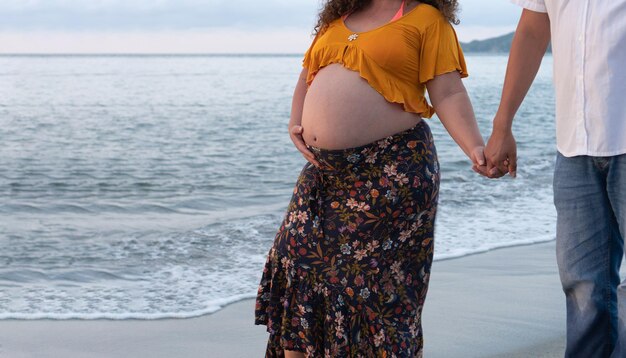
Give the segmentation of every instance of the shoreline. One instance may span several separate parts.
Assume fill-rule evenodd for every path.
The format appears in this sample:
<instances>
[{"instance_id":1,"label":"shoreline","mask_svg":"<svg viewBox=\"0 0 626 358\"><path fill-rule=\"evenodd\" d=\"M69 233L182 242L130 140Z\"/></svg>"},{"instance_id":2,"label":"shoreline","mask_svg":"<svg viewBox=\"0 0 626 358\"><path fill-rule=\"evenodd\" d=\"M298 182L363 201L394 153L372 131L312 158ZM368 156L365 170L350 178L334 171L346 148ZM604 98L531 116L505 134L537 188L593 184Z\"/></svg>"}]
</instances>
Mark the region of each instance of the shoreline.
<instances>
[{"instance_id":1,"label":"shoreline","mask_svg":"<svg viewBox=\"0 0 626 358\"><path fill-rule=\"evenodd\" d=\"M565 341L565 303L558 276L555 254L555 241L499 248L455 258L437 260L433 264L429 289L422 318L425 344L424 357L562 357ZM263 356L268 335L264 325L254 325L254 298L245 298L224 306L216 312L190 318L168 318L148 320L133 319L121 320L102 319L88 320L75 319L5 320L0 320L0 356L15 357L135 357L139 356L162 357L254 357Z\"/></svg>"},{"instance_id":2,"label":"shoreline","mask_svg":"<svg viewBox=\"0 0 626 358\"><path fill-rule=\"evenodd\" d=\"M60 318L43 316L39 317L17 317L13 316L5 317L0 313L0 322L10 320L21 321L23 320L28 321L49 320L56 321L79 320L115 320L119 321L128 320L156 320L179 319L190 319L214 314L224 309L233 304L246 300L255 298L256 292L252 293L240 294L213 301L211 301L212 305L210 308L193 312L186 312L177 316L170 314L169 316L161 317L162 313L158 313L153 316L137 317L113 317L109 316L81 317L69 315ZM547 243L555 241L555 239L540 239L538 240L510 243L492 247L480 248L475 251L444 255L443 257L434 259L434 262L440 262L461 259L476 255L481 255L489 252L506 249Z\"/></svg>"}]
</instances>

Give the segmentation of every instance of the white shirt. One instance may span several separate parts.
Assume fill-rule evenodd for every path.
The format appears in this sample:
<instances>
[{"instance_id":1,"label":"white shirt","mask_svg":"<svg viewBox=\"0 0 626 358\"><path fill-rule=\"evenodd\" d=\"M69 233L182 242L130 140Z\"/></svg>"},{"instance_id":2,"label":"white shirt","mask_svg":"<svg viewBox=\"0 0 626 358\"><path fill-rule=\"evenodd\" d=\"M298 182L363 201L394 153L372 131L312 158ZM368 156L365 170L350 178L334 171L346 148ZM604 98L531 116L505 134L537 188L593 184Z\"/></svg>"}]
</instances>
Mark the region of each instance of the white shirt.
<instances>
[{"instance_id":1,"label":"white shirt","mask_svg":"<svg viewBox=\"0 0 626 358\"><path fill-rule=\"evenodd\" d=\"M626 153L626 0L512 0L510 1L532 11L547 13L550 19L553 60L553 77L556 96L556 127L557 149L565 156L569 157L578 155L601 156L612 156Z\"/></svg>"}]
</instances>

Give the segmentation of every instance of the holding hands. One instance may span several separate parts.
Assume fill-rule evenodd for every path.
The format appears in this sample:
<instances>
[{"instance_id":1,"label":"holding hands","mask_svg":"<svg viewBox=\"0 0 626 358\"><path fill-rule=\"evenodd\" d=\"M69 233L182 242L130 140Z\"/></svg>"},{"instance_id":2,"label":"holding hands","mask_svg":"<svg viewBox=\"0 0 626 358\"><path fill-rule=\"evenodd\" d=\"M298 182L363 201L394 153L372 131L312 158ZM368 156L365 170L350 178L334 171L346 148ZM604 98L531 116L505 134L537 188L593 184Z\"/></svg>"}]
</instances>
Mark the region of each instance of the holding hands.
<instances>
[{"instance_id":1,"label":"holding hands","mask_svg":"<svg viewBox=\"0 0 626 358\"><path fill-rule=\"evenodd\" d=\"M485 150L485 154L487 161L487 167L489 178L497 178L506 174L507 172L514 178L516 177L517 161L516 142L510 127L501 128L496 125L495 124Z\"/></svg>"},{"instance_id":2,"label":"holding hands","mask_svg":"<svg viewBox=\"0 0 626 358\"><path fill-rule=\"evenodd\" d=\"M317 167L320 167L320 165L311 151L307 147L305 142L302 136L303 128L300 124L296 125L291 125L289 128L289 134L292 141L296 147L301 153L305 159Z\"/></svg>"},{"instance_id":3,"label":"holding hands","mask_svg":"<svg viewBox=\"0 0 626 358\"><path fill-rule=\"evenodd\" d=\"M489 178L499 178L509 173L514 178L516 177L517 161L516 142L510 126L501 126L497 125L498 121L494 121L494 126L490 137L484 150L484 157L486 161L485 165L481 165L472 158L473 164L472 169L479 174Z\"/></svg>"}]
</instances>

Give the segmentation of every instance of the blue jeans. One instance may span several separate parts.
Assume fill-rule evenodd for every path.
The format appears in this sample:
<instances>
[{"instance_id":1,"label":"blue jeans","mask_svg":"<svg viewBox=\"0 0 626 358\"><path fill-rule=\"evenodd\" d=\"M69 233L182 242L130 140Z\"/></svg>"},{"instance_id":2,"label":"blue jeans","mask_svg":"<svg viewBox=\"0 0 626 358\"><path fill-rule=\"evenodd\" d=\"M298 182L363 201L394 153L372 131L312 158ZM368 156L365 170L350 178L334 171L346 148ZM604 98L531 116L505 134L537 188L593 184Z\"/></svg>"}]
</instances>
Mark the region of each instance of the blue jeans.
<instances>
[{"instance_id":1,"label":"blue jeans","mask_svg":"<svg viewBox=\"0 0 626 358\"><path fill-rule=\"evenodd\" d=\"M624 253L624 239L626 232L626 154L609 157L598 157L584 156L566 157L558 152L554 176L554 202L557 212L557 259L562 286L566 296L567 316L567 340L565 357L579 357L583 358L602 357L621 358L626 357L626 280L620 284L619 271Z\"/></svg>"}]
</instances>

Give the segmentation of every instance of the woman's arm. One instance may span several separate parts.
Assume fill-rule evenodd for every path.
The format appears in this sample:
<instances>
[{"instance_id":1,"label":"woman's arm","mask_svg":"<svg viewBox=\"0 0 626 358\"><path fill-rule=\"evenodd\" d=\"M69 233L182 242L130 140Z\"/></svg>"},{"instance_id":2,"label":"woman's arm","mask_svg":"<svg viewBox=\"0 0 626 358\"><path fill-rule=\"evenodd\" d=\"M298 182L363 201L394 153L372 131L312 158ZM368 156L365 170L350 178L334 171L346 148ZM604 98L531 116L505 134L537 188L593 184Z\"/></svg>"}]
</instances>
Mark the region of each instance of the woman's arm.
<instances>
[{"instance_id":1,"label":"woman's arm","mask_svg":"<svg viewBox=\"0 0 626 358\"><path fill-rule=\"evenodd\" d=\"M466 90L462 82L460 75L457 71L454 71L436 76L426 84L430 100L439 118L450 135L468 157L470 158L474 165L474 169L486 173L486 164L483 152L484 148L484 142L477 125L472 105Z\"/></svg>"},{"instance_id":2,"label":"woman's arm","mask_svg":"<svg viewBox=\"0 0 626 358\"><path fill-rule=\"evenodd\" d=\"M303 127L301 125L302 114L304 101L306 95L307 89L306 79L308 71L306 68L303 68L298 79L298 81L294 90L290 119L288 126L290 137L296 147L308 161L319 167L319 163L315 158L312 152L307 148L302 136Z\"/></svg>"}]
</instances>

